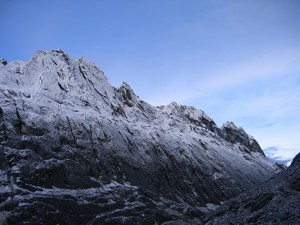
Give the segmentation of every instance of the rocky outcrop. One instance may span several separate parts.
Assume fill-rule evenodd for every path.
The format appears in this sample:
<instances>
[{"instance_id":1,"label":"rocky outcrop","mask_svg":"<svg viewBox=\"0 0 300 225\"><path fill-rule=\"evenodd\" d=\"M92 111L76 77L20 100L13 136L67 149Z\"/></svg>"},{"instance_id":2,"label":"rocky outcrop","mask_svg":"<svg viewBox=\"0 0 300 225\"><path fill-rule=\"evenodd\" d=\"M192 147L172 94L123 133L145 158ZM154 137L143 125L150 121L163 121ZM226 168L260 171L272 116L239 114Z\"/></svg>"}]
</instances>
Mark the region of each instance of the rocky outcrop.
<instances>
[{"instance_id":1,"label":"rocky outcrop","mask_svg":"<svg viewBox=\"0 0 300 225\"><path fill-rule=\"evenodd\" d=\"M226 122L222 127L221 129L223 137L229 142L232 143L238 143L246 147L246 148L241 147L240 149L243 151L259 152L261 154L265 156L264 152L262 150L256 140L251 136L246 133L243 128L239 128L232 122Z\"/></svg>"},{"instance_id":2,"label":"rocky outcrop","mask_svg":"<svg viewBox=\"0 0 300 225\"><path fill-rule=\"evenodd\" d=\"M72 59L60 49L51 51L40 51L28 62L14 61L0 68L0 115L1 191L1 200L0 209L7 217L11 224L29 223L34 224L45 223L48 214L52 219L50 224L80 224L87 223L94 224L117 223L130 224L135 223L148 224L177 221L195 224L200 223L202 215L214 205L218 205L222 202L262 183L275 173L275 169L267 160L256 141L243 130L231 123L220 129L203 111L173 103L167 106L155 107L141 100L125 82L120 88L112 87L102 71L92 62L84 58ZM37 215L32 215L32 209L39 210Z\"/></svg>"},{"instance_id":3,"label":"rocky outcrop","mask_svg":"<svg viewBox=\"0 0 300 225\"><path fill-rule=\"evenodd\" d=\"M0 64L5 65L3 66L7 65L7 61L3 58L0 58Z\"/></svg>"},{"instance_id":4,"label":"rocky outcrop","mask_svg":"<svg viewBox=\"0 0 300 225\"><path fill-rule=\"evenodd\" d=\"M295 158L289 168L273 177L261 186L245 193L227 202L220 207L211 215L206 220L207 224L290 224L299 224L300 218L300 208L299 204L300 200L300 152Z\"/></svg>"},{"instance_id":5,"label":"rocky outcrop","mask_svg":"<svg viewBox=\"0 0 300 225\"><path fill-rule=\"evenodd\" d=\"M128 183L119 183L113 180L109 183L100 185L98 181L90 179L77 162L56 160L55 159L45 160L38 156L31 150L20 150L1 147L1 159L7 159L1 162L1 186L4 187L1 191L1 201L0 208L8 224L79 224L161 224L164 222L172 221L180 224L200 224L204 214L197 208L181 203L162 198L154 193L141 187L133 186ZM2 173L6 170L6 174Z\"/></svg>"}]
</instances>

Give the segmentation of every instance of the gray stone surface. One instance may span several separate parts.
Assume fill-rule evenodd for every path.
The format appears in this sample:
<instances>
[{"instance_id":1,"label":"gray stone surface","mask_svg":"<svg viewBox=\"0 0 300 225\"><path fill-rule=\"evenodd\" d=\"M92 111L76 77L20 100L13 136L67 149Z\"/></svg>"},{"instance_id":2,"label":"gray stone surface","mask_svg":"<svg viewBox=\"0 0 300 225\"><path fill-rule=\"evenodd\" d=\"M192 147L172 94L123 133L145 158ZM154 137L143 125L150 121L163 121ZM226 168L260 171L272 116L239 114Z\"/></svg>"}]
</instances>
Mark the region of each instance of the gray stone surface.
<instances>
[{"instance_id":1,"label":"gray stone surface","mask_svg":"<svg viewBox=\"0 0 300 225\"><path fill-rule=\"evenodd\" d=\"M284 224L295 225L299 224L300 220L300 154L298 154L293 161L289 168L273 177L264 184L235 198L226 202L207 218L205 224L209 225L212 224Z\"/></svg>"},{"instance_id":2,"label":"gray stone surface","mask_svg":"<svg viewBox=\"0 0 300 225\"><path fill-rule=\"evenodd\" d=\"M218 205L222 202L262 183L275 173L275 168L266 158L257 142L241 128L237 128L233 123L227 123L220 129L203 111L173 103L166 106L155 107L141 100L127 84L123 83L120 88L112 87L103 73L95 64L84 58L72 59L60 49L50 51L40 51L29 62L13 61L0 68L0 149L1 159L0 166L1 198L0 211L4 212L11 224L55 224L132 224L136 223L149 224L176 221L179 225L185 222L195 224L200 223L203 213L209 211L212 205Z\"/></svg>"}]
</instances>

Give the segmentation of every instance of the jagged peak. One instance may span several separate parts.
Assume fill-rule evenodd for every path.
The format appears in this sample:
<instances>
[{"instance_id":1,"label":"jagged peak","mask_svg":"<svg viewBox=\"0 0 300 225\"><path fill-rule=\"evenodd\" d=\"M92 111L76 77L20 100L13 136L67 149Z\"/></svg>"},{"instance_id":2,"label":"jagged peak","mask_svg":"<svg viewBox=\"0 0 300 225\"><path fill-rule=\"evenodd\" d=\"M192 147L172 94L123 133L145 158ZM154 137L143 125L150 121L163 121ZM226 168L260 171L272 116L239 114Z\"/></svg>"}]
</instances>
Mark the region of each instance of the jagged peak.
<instances>
[{"instance_id":1,"label":"jagged peak","mask_svg":"<svg viewBox=\"0 0 300 225\"><path fill-rule=\"evenodd\" d=\"M53 57L56 58L58 57L65 61L69 61L70 59L69 55L62 50L60 49L55 49L53 50L38 50L37 53L32 59L48 57L53 58Z\"/></svg>"},{"instance_id":2,"label":"jagged peak","mask_svg":"<svg viewBox=\"0 0 300 225\"><path fill-rule=\"evenodd\" d=\"M7 61L3 58L0 58L0 64L5 65L3 66L7 65Z\"/></svg>"},{"instance_id":3,"label":"jagged peak","mask_svg":"<svg viewBox=\"0 0 300 225\"><path fill-rule=\"evenodd\" d=\"M23 92L41 93L54 99L60 102L62 100L57 100L62 98L66 101L73 101L74 98L87 99L95 101L101 101L101 99L106 98L103 101L108 101L107 99L112 99L114 95L113 87L109 83L103 72L91 61L83 57L76 59L70 59L68 55L61 49L52 50L37 51L36 55L31 58L28 62L17 63L17 61L12 61L7 67L3 67L3 76L1 76L1 81L9 82L11 89L19 90L21 86Z\"/></svg>"},{"instance_id":4,"label":"jagged peak","mask_svg":"<svg viewBox=\"0 0 300 225\"><path fill-rule=\"evenodd\" d=\"M133 91L133 90L129 84L123 81L120 87L121 88L129 89L129 90Z\"/></svg>"},{"instance_id":5,"label":"jagged peak","mask_svg":"<svg viewBox=\"0 0 300 225\"><path fill-rule=\"evenodd\" d=\"M257 142L254 137L245 132L245 130L241 127L237 127L234 122L230 121L226 121L221 128L221 130L226 140L232 143L238 143L242 144L247 147L248 147L250 151L255 152L259 152L264 156L266 156Z\"/></svg>"},{"instance_id":6,"label":"jagged peak","mask_svg":"<svg viewBox=\"0 0 300 225\"><path fill-rule=\"evenodd\" d=\"M294 158L291 164L291 166L296 167L294 166L298 166L299 168L300 164L300 153L298 153Z\"/></svg>"},{"instance_id":7,"label":"jagged peak","mask_svg":"<svg viewBox=\"0 0 300 225\"><path fill-rule=\"evenodd\" d=\"M218 129L216 124L215 123L203 110L197 109L195 107L191 106L180 105L175 102L171 102L169 105L165 106L159 106L158 108L164 112L170 115L174 115L179 116L185 118L191 123L197 126L200 126L205 128L213 132L217 131Z\"/></svg>"},{"instance_id":8,"label":"jagged peak","mask_svg":"<svg viewBox=\"0 0 300 225\"><path fill-rule=\"evenodd\" d=\"M237 127L234 122L230 121L226 121L223 125L222 128L229 128L234 130L238 130L241 129Z\"/></svg>"},{"instance_id":9,"label":"jagged peak","mask_svg":"<svg viewBox=\"0 0 300 225\"><path fill-rule=\"evenodd\" d=\"M177 103L173 101L174 102L172 102L166 106L172 109L177 110L181 108L181 106Z\"/></svg>"},{"instance_id":10,"label":"jagged peak","mask_svg":"<svg viewBox=\"0 0 300 225\"><path fill-rule=\"evenodd\" d=\"M85 57L81 56L80 58L74 60L77 61L82 64L86 66L89 66L94 67L100 70L101 71L102 71L94 62Z\"/></svg>"},{"instance_id":11,"label":"jagged peak","mask_svg":"<svg viewBox=\"0 0 300 225\"><path fill-rule=\"evenodd\" d=\"M242 127L237 127L235 123L231 121L226 121L228 122L225 122L221 128L221 130L222 130L226 133L236 132L237 133L244 137L246 137L250 140L255 140L252 136L248 135Z\"/></svg>"},{"instance_id":12,"label":"jagged peak","mask_svg":"<svg viewBox=\"0 0 300 225\"><path fill-rule=\"evenodd\" d=\"M254 139L254 137L250 135L248 135L242 127L238 127L234 122L230 121L226 121L221 128L223 130L227 130L227 129L236 131L242 134L243 135L248 137L250 139L248 140L253 139Z\"/></svg>"},{"instance_id":13,"label":"jagged peak","mask_svg":"<svg viewBox=\"0 0 300 225\"><path fill-rule=\"evenodd\" d=\"M212 121L214 120L210 118L203 110L195 108L196 107L190 106L182 106L182 107L184 110L186 112L184 113L189 115L195 119L204 118L210 121Z\"/></svg>"},{"instance_id":14,"label":"jagged peak","mask_svg":"<svg viewBox=\"0 0 300 225\"><path fill-rule=\"evenodd\" d=\"M103 81L104 79L107 84L109 83L107 78L104 73L95 63L88 59L84 57L79 57L81 58L74 59L73 61L75 65L79 71L82 76L86 79L87 78L91 79L91 77L93 77L99 79Z\"/></svg>"},{"instance_id":15,"label":"jagged peak","mask_svg":"<svg viewBox=\"0 0 300 225\"><path fill-rule=\"evenodd\" d=\"M194 124L198 126L204 127L212 132L217 132L218 128L213 119L212 119L202 110L194 108L196 107L190 106L182 106L185 116Z\"/></svg>"},{"instance_id":16,"label":"jagged peak","mask_svg":"<svg viewBox=\"0 0 300 225\"><path fill-rule=\"evenodd\" d=\"M170 115L175 114L183 114L182 111L182 109L180 105L175 102L171 102L170 104L166 105L157 106L156 108L157 108L162 111L162 112Z\"/></svg>"},{"instance_id":17,"label":"jagged peak","mask_svg":"<svg viewBox=\"0 0 300 225\"><path fill-rule=\"evenodd\" d=\"M138 100L138 96L135 94L133 90L130 86L130 85L125 82L124 81L118 90L119 93L120 91L122 101L127 105L131 107L135 105L136 104Z\"/></svg>"},{"instance_id":18,"label":"jagged peak","mask_svg":"<svg viewBox=\"0 0 300 225\"><path fill-rule=\"evenodd\" d=\"M38 71L42 72L43 71L53 70L58 70L62 68L68 69L70 68L71 60L69 57L63 50L58 49L56 50L38 50L36 54L27 62L25 62L24 67L22 73L26 74L27 73L29 74L34 73Z\"/></svg>"},{"instance_id":19,"label":"jagged peak","mask_svg":"<svg viewBox=\"0 0 300 225\"><path fill-rule=\"evenodd\" d=\"M62 54L67 55L67 53L65 53L65 51L61 49L53 49L51 50L37 50L37 54L35 55L55 55Z\"/></svg>"},{"instance_id":20,"label":"jagged peak","mask_svg":"<svg viewBox=\"0 0 300 225\"><path fill-rule=\"evenodd\" d=\"M77 73L81 78L81 75L84 79L88 79L90 82L95 83L95 80L101 80L102 83L105 79L105 83L109 83L104 73L95 63L84 57L82 57L75 59L71 59L68 54L64 51L60 49L56 49L52 50L39 50L35 56L31 58L29 62L25 64L29 71L32 71L32 66L36 67L37 65L41 65L40 70L47 71L51 70L54 75L63 73L65 74L69 74L69 78L74 76L78 78ZM78 71L75 74L74 71Z\"/></svg>"}]
</instances>

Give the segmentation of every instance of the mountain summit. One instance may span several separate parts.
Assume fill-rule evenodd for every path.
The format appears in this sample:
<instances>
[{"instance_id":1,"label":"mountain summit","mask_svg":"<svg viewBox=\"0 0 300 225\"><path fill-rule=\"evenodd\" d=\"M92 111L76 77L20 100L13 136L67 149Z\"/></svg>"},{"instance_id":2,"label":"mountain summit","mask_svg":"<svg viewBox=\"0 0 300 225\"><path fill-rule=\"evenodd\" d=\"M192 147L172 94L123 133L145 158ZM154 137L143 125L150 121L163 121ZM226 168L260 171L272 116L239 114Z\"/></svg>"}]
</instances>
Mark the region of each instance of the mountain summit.
<instances>
[{"instance_id":1,"label":"mountain summit","mask_svg":"<svg viewBox=\"0 0 300 225\"><path fill-rule=\"evenodd\" d=\"M63 50L40 51L27 62L16 61L0 64L0 143L1 165L0 169L1 199L0 210L10 224L159 224L171 222L179 224L200 224L205 213L230 198L263 183L275 173L275 168L266 158L258 143L241 128L236 127L232 122L227 122L220 128L201 110L172 103L166 106L155 107L141 100L134 92L128 84L124 83L118 88L111 86L103 72L92 62L85 58L71 59Z\"/></svg>"}]
</instances>

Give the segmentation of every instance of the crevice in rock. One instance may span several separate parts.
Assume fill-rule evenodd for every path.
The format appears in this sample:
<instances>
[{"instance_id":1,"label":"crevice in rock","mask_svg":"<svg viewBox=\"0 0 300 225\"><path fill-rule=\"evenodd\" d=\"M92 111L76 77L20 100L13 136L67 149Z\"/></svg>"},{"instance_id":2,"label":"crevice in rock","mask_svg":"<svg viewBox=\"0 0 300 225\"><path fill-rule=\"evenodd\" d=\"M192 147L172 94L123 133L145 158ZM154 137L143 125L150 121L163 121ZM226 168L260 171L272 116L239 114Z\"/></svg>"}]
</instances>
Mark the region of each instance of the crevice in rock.
<instances>
[{"instance_id":1,"label":"crevice in rock","mask_svg":"<svg viewBox=\"0 0 300 225\"><path fill-rule=\"evenodd\" d=\"M58 81L58 85L61 90L67 93L67 91Z\"/></svg>"},{"instance_id":2,"label":"crevice in rock","mask_svg":"<svg viewBox=\"0 0 300 225\"><path fill-rule=\"evenodd\" d=\"M75 134L74 134L70 120L68 116L66 116L66 117L70 131L75 145L77 149L78 151L79 149L79 147L76 140Z\"/></svg>"}]
</instances>

